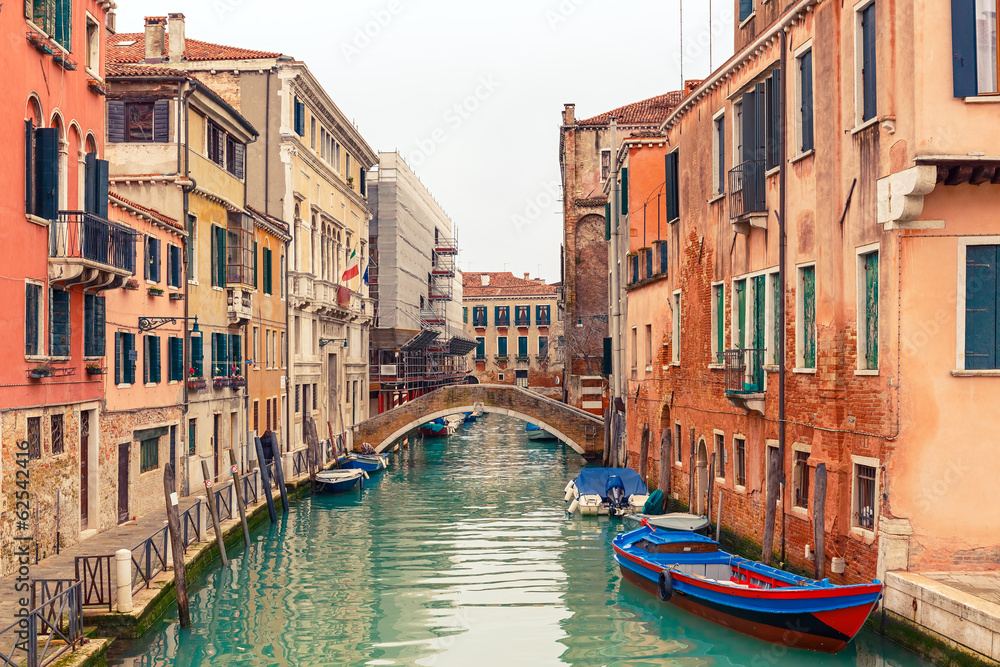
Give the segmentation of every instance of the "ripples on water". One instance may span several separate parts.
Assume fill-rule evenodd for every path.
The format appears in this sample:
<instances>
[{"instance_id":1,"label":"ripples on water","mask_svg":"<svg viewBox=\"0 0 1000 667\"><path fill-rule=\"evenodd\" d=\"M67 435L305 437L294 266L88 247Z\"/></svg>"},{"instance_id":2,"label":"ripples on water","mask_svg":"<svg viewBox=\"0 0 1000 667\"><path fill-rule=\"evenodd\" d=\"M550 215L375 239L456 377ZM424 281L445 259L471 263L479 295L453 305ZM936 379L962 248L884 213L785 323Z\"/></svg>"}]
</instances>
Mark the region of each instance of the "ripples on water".
<instances>
[{"instance_id":1,"label":"ripples on water","mask_svg":"<svg viewBox=\"0 0 1000 667\"><path fill-rule=\"evenodd\" d=\"M662 603L620 579L608 546L620 525L605 518L567 518L561 491L584 463L572 450L555 442L528 442L522 422L493 414L446 439L427 440L391 457L389 470L368 482L363 492L315 496L296 503L278 526L258 528L250 551L233 550L229 569L215 568L191 587L192 629L179 629L175 608L140 641L114 647L110 664L143 666L244 665L252 666L413 665L440 666L507 665L645 666L678 665L854 665L889 666L922 664L869 632L837 656L791 651L735 634Z\"/></svg>"}]
</instances>

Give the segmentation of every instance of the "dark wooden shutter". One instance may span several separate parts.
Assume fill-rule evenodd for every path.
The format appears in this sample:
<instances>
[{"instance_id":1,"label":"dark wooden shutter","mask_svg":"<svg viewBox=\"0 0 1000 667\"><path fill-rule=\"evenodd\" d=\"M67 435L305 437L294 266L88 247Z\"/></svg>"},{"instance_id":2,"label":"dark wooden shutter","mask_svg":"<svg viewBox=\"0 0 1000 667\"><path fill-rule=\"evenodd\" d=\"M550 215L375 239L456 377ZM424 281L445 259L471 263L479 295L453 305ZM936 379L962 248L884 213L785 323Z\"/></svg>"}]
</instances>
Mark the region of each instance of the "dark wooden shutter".
<instances>
[{"instance_id":1,"label":"dark wooden shutter","mask_svg":"<svg viewBox=\"0 0 1000 667\"><path fill-rule=\"evenodd\" d=\"M605 240L609 241L611 237L611 217L610 202L606 202L605 207Z\"/></svg>"},{"instance_id":2,"label":"dark wooden shutter","mask_svg":"<svg viewBox=\"0 0 1000 667\"><path fill-rule=\"evenodd\" d=\"M801 140L800 151L805 152L814 149L813 124L813 76L812 51L808 51L800 58L801 130Z\"/></svg>"},{"instance_id":3,"label":"dark wooden shutter","mask_svg":"<svg viewBox=\"0 0 1000 667\"><path fill-rule=\"evenodd\" d=\"M612 372L612 338L606 336L603 340L602 374L605 376L610 376Z\"/></svg>"},{"instance_id":4,"label":"dark wooden shutter","mask_svg":"<svg viewBox=\"0 0 1000 667\"><path fill-rule=\"evenodd\" d=\"M26 214L35 214L36 195L35 191L36 181L36 175L34 163L35 153L35 132L32 120L25 120L25 210Z\"/></svg>"},{"instance_id":5,"label":"dark wooden shutter","mask_svg":"<svg viewBox=\"0 0 1000 667\"><path fill-rule=\"evenodd\" d=\"M756 94L752 91L743 94L741 98L742 122L741 133L742 131L742 151L741 160L744 164L754 159L754 154L756 143Z\"/></svg>"},{"instance_id":6,"label":"dark wooden shutter","mask_svg":"<svg viewBox=\"0 0 1000 667\"><path fill-rule=\"evenodd\" d=\"M666 202L666 217L668 222L679 219L679 148L666 155L665 162L666 166L665 170L666 174L665 186Z\"/></svg>"},{"instance_id":7,"label":"dark wooden shutter","mask_svg":"<svg viewBox=\"0 0 1000 667\"><path fill-rule=\"evenodd\" d=\"M232 367L229 372L230 375L242 375L242 343L240 334L232 334L229 341L230 359L230 366Z\"/></svg>"},{"instance_id":8,"label":"dark wooden shutter","mask_svg":"<svg viewBox=\"0 0 1000 667\"><path fill-rule=\"evenodd\" d=\"M862 74L863 96L863 109L862 120L866 121L875 117L877 113L877 106L876 71L877 67L876 56L876 16L875 11L877 3L873 2L862 11Z\"/></svg>"},{"instance_id":9,"label":"dark wooden shutter","mask_svg":"<svg viewBox=\"0 0 1000 667\"><path fill-rule=\"evenodd\" d=\"M242 180L244 178L245 152L246 148L244 144L236 141L233 145L234 151L234 174L237 178Z\"/></svg>"},{"instance_id":10,"label":"dark wooden shutter","mask_svg":"<svg viewBox=\"0 0 1000 667\"><path fill-rule=\"evenodd\" d=\"M109 142L114 143L120 143L126 141L125 123L126 117L125 101L107 101L107 137Z\"/></svg>"},{"instance_id":11,"label":"dark wooden shutter","mask_svg":"<svg viewBox=\"0 0 1000 667\"><path fill-rule=\"evenodd\" d=\"M758 160L765 160L767 147L766 136L766 122L767 92L765 83L762 82L755 85L755 127L754 136L756 140L753 159Z\"/></svg>"},{"instance_id":12,"label":"dark wooden shutter","mask_svg":"<svg viewBox=\"0 0 1000 667\"><path fill-rule=\"evenodd\" d=\"M56 10L54 40L69 51L72 51L72 0L55 0L55 6Z\"/></svg>"},{"instance_id":13,"label":"dark wooden shutter","mask_svg":"<svg viewBox=\"0 0 1000 667\"><path fill-rule=\"evenodd\" d=\"M217 285L224 288L227 284L227 254L226 245L227 241L225 228L216 226L215 228L218 239L216 244L218 253L217 262L218 275L217 276Z\"/></svg>"},{"instance_id":14,"label":"dark wooden shutter","mask_svg":"<svg viewBox=\"0 0 1000 667\"><path fill-rule=\"evenodd\" d=\"M27 284L25 290L25 355L32 356L40 354L40 350L38 350L38 324L40 304L40 286L33 284Z\"/></svg>"},{"instance_id":15,"label":"dark wooden shutter","mask_svg":"<svg viewBox=\"0 0 1000 667\"><path fill-rule=\"evenodd\" d=\"M70 291L52 289L50 300L50 355L60 357L70 357Z\"/></svg>"},{"instance_id":16,"label":"dark wooden shutter","mask_svg":"<svg viewBox=\"0 0 1000 667\"><path fill-rule=\"evenodd\" d=\"M183 379L183 339L179 337L170 337L168 341L168 381L179 381Z\"/></svg>"},{"instance_id":17,"label":"dark wooden shutter","mask_svg":"<svg viewBox=\"0 0 1000 667\"><path fill-rule=\"evenodd\" d=\"M143 337L143 383L146 384L151 381L151 356L150 352L152 336L148 334Z\"/></svg>"},{"instance_id":18,"label":"dark wooden shutter","mask_svg":"<svg viewBox=\"0 0 1000 667\"><path fill-rule=\"evenodd\" d=\"M147 281L153 279L152 269L153 261L153 237L147 235L145 236L144 269L144 277Z\"/></svg>"},{"instance_id":19,"label":"dark wooden shutter","mask_svg":"<svg viewBox=\"0 0 1000 667\"><path fill-rule=\"evenodd\" d=\"M975 10L976 0L951 0L952 18L953 85L955 97L964 98L978 95L978 72Z\"/></svg>"},{"instance_id":20,"label":"dark wooden shutter","mask_svg":"<svg viewBox=\"0 0 1000 667\"><path fill-rule=\"evenodd\" d=\"M746 20L753 12L753 0L739 0L739 18L740 22Z\"/></svg>"},{"instance_id":21,"label":"dark wooden shutter","mask_svg":"<svg viewBox=\"0 0 1000 667\"><path fill-rule=\"evenodd\" d=\"M725 139L726 134L725 129L726 125L725 120L725 116L721 116L717 124L716 131L717 135L716 140L716 150L717 172L718 186L717 193L724 193L726 190L726 152L725 148L726 144Z\"/></svg>"},{"instance_id":22,"label":"dark wooden shutter","mask_svg":"<svg viewBox=\"0 0 1000 667\"><path fill-rule=\"evenodd\" d=\"M879 303L879 253L872 253L865 256L866 298L866 369L878 369L878 325Z\"/></svg>"},{"instance_id":23,"label":"dark wooden shutter","mask_svg":"<svg viewBox=\"0 0 1000 667\"><path fill-rule=\"evenodd\" d=\"M42 128L35 131L36 141L36 181L37 185L35 214L47 220L55 220L58 216L59 188L59 131L55 128Z\"/></svg>"},{"instance_id":24,"label":"dark wooden shutter","mask_svg":"<svg viewBox=\"0 0 1000 667\"><path fill-rule=\"evenodd\" d=\"M93 353L93 337L96 326L95 321L95 295L89 294L84 294L84 356L95 356Z\"/></svg>"},{"instance_id":25,"label":"dark wooden shutter","mask_svg":"<svg viewBox=\"0 0 1000 667\"><path fill-rule=\"evenodd\" d=\"M252 284L255 289L258 288L258 242L254 240L253 245L253 258L252 262L253 274L253 280Z\"/></svg>"},{"instance_id":26,"label":"dark wooden shutter","mask_svg":"<svg viewBox=\"0 0 1000 667\"><path fill-rule=\"evenodd\" d=\"M96 176L97 166L96 168L97 157L96 153L88 152L85 158L85 180L84 203L84 211L96 214Z\"/></svg>"},{"instance_id":27,"label":"dark wooden shutter","mask_svg":"<svg viewBox=\"0 0 1000 667\"><path fill-rule=\"evenodd\" d=\"M767 154L767 168L778 167L780 158L781 124L781 70L774 70L766 82L768 91L767 101L768 111Z\"/></svg>"},{"instance_id":28,"label":"dark wooden shutter","mask_svg":"<svg viewBox=\"0 0 1000 667\"><path fill-rule=\"evenodd\" d=\"M92 352L91 356L105 356L106 342L105 338L106 326L106 308L105 297L101 296L95 296L93 300L94 310L94 326L91 337L92 345Z\"/></svg>"},{"instance_id":29,"label":"dark wooden shutter","mask_svg":"<svg viewBox=\"0 0 1000 667\"><path fill-rule=\"evenodd\" d=\"M628 215L629 211L629 204L628 197L629 193L628 180L628 167L623 167L621 171L621 193L620 197L621 201L621 215Z\"/></svg>"},{"instance_id":30,"label":"dark wooden shutter","mask_svg":"<svg viewBox=\"0 0 1000 667\"><path fill-rule=\"evenodd\" d=\"M159 100L154 103L153 122L153 142L164 143L168 142L169 128L169 100Z\"/></svg>"},{"instance_id":31,"label":"dark wooden shutter","mask_svg":"<svg viewBox=\"0 0 1000 667\"><path fill-rule=\"evenodd\" d=\"M160 340L158 336L150 336L150 382L159 383L162 376L161 369Z\"/></svg>"},{"instance_id":32,"label":"dark wooden shutter","mask_svg":"<svg viewBox=\"0 0 1000 667\"><path fill-rule=\"evenodd\" d=\"M122 352L123 344L121 332L115 332L115 352L114 375L114 381L115 385L122 384L123 370L123 359Z\"/></svg>"},{"instance_id":33,"label":"dark wooden shutter","mask_svg":"<svg viewBox=\"0 0 1000 667\"><path fill-rule=\"evenodd\" d=\"M135 384L135 378L136 360L132 358L132 353L136 351L135 344L135 334L127 333L123 334L124 372L123 382L127 384Z\"/></svg>"},{"instance_id":34,"label":"dark wooden shutter","mask_svg":"<svg viewBox=\"0 0 1000 667\"><path fill-rule=\"evenodd\" d=\"M294 131L300 136L305 136L305 105L296 97L294 101Z\"/></svg>"},{"instance_id":35,"label":"dark wooden shutter","mask_svg":"<svg viewBox=\"0 0 1000 667\"><path fill-rule=\"evenodd\" d=\"M203 338L200 336L192 336L190 339L190 347L191 367L194 371L193 373L194 377L203 377Z\"/></svg>"},{"instance_id":36,"label":"dark wooden shutter","mask_svg":"<svg viewBox=\"0 0 1000 667\"><path fill-rule=\"evenodd\" d=\"M95 207L94 212L99 216L106 219L108 218L109 195L109 162L106 160L96 160L95 165L96 169L94 185L94 189Z\"/></svg>"},{"instance_id":37,"label":"dark wooden shutter","mask_svg":"<svg viewBox=\"0 0 1000 667\"><path fill-rule=\"evenodd\" d=\"M1000 337L998 333L998 266L1000 262L1000 245L983 245L981 246L968 246L966 252L965 370L997 369L1000 359Z\"/></svg>"},{"instance_id":38,"label":"dark wooden shutter","mask_svg":"<svg viewBox=\"0 0 1000 667\"><path fill-rule=\"evenodd\" d=\"M725 346L724 339L724 328L725 316L724 305L725 299L724 295L725 289L724 285L720 285L717 290L716 299L716 312L715 331L717 351L716 363L723 363Z\"/></svg>"}]
</instances>

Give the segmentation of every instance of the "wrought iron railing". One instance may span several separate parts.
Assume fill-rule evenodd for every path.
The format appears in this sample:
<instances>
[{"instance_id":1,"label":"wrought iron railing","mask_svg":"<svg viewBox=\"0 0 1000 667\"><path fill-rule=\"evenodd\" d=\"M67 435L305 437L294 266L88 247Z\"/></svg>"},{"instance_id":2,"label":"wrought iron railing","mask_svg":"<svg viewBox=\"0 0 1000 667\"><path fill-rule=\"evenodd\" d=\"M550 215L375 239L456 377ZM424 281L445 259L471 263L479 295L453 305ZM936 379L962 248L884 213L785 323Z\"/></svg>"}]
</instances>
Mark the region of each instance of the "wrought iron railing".
<instances>
[{"instance_id":1,"label":"wrought iron railing","mask_svg":"<svg viewBox=\"0 0 1000 667\"><path fill-rule=\"evenodd\" d=\"M33 605L27 616L0 630L0 665L7 667L45 667L54 663L67 651L75 651L83 638L83 622L81 600L82 583L68 580L39 580L33 587L32 593ZM40 645L39 637L46 637Z\"/></svg>"},{"instance_id":2,"label":"wrought iron railing","mask_svg":"<svg viewBox=\"0 0 1000 667\"><path fill-rule=\"evenodd\" d=\"M193 543L201 541L201 529L199 520L201 509L201 501L199 498L196 503L180 514L180 521L182 536L182 545L185 550Z\"/></svg>"},{"instance_id":3,"label":"wrought iron railing","mask_svg":"<svg viewBox=\"0 0 1000 667\"><path fill-rule=\"evenodd\" d=\"M166 570L167 538L167 527L166 525L131 550L132 555L131 559L134 567L132 581L132 592L144 587L149 588L152 580L156 575Z\"/></svg>"},{"instance_id":4,"label":"wrought iron railing","mask_svg":"<svg viewBox=\"0 0 1000 667\"><path fill-rule=\"evenodd\" d=\"M764 391L764 349L736 349L724 351L726 392L735 394L758 393Z\"/></svg>"},{"instance_id":5,"label":"wrought iron railing","mask_svg":"<svg viewBox=\"0 0 1000 667\"><path fill-rule=\"evenodd\" d=\"M750 213L766 211L765 170L764 159L743 162L729 171L729 207L730 219L734 220Z\"/></svg>"},{"instance_id":6,"label":"wrought iron railing","mask_svg":"<svg viewBox=\"0 0 1000 667\"><path fill-rule=\"evenodd\" d=\"M255 470L241 477L242 490L245 507L258 502L258 486L255 479L260 475L258 470Z\"/></svg>"},{"instance_id":7,"label":"wrought iron railing","mask_svg":"<svg viewBox=\"0 0 1000 667\"><path fill-rule=\"evenodd\" d=\"M296 477L307 472L309 463L308 449L301 449L292 453L292 467L293 477Z\"/></svg>"},{"instance_id":8,"label":"wrought iron railing","mask_svg":"<svg viewBox=\"0 0 1000 667\"><path fill-rule=\"evenodd\" d=\"M113 554L93 556L79 556L75 558L75 579L81 582L82 586L81 591L82 595L81 606L86 607L107 607L110 613L114 600L111 580Z\"/></svg>"},{"instance_id":9,"label":"wrought iron railing","mask_svg":"<svg viewBox=\"0 0 1000 667\"><path fill-rule=\"evenodd\" d=\"M231 497L230 487L227 485L214 491L216 507L220 523L228 519L233 518L233 505Z\"/></svg>"},{"instance_id":10,"label":"wrought iron railing","mask_svg":"<svg viewBox=\"0 0 1000 667\"><path fill-rule=\"evenodd\" d=\"M71 258L88 260L118 269L135 273L135 243L136 233L127 226L107 220L91 213L79 211L60 211L58 219L50 222L49 232L50 236L49 257L54 258Z\"/></svg>"}]
</instances>

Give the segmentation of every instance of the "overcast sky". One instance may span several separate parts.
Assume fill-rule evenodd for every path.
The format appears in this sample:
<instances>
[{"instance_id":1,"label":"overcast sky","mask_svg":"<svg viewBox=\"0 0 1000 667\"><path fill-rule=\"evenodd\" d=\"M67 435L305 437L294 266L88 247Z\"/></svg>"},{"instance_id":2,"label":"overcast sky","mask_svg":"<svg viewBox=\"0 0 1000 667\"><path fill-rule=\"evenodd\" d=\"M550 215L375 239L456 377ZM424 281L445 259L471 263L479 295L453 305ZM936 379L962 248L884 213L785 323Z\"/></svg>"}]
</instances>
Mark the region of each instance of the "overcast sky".
<instances>
[{"instance_id":1,"label":"overcast sky","mask_svg":"<svg viewBox=\"0 0 1000 667\"><path fill-rule=\"evenodd\" d=\"M288 54L306 63L375 151L399 150L457 225L463 270L529 272L557 282L561 233L558 151L562 104L575 102L578 119L680 88L679 0L510 0L500 3L459 0L289 0L118 0L117 30L125 33L143 30L143 16L185 13L187 38ZM710 24L709 0L687 0L684 7L684 78L702 78L710 72L708 37L713 33L712 62L716 67L731 56L733 0L715 0Z\"/></svg>"}]
</instances>

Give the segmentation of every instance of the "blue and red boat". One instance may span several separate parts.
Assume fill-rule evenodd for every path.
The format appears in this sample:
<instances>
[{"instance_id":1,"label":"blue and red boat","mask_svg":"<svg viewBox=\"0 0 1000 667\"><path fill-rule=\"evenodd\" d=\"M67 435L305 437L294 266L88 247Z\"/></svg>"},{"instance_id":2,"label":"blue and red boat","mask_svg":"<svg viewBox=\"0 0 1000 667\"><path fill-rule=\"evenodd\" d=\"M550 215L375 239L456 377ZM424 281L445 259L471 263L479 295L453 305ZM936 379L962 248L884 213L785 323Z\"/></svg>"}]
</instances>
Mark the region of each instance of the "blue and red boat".
<instances>
[{"instance_id":1,"label":"blue and red boat","mask_svg":"<svg viewBox=\"0 0 1000 667\"><path fill-rule=\"evenodd\" d=\"M699 534L662 530L646 526L619 535L613 540L614 557L625 579L684 610L729 628L763 640L792 647L834 653L844 648L856 635L881 597L882 585L877 579L868 584L842 586L797 576L720 550L717 542Z\"/></svg>"}]
</instances>

